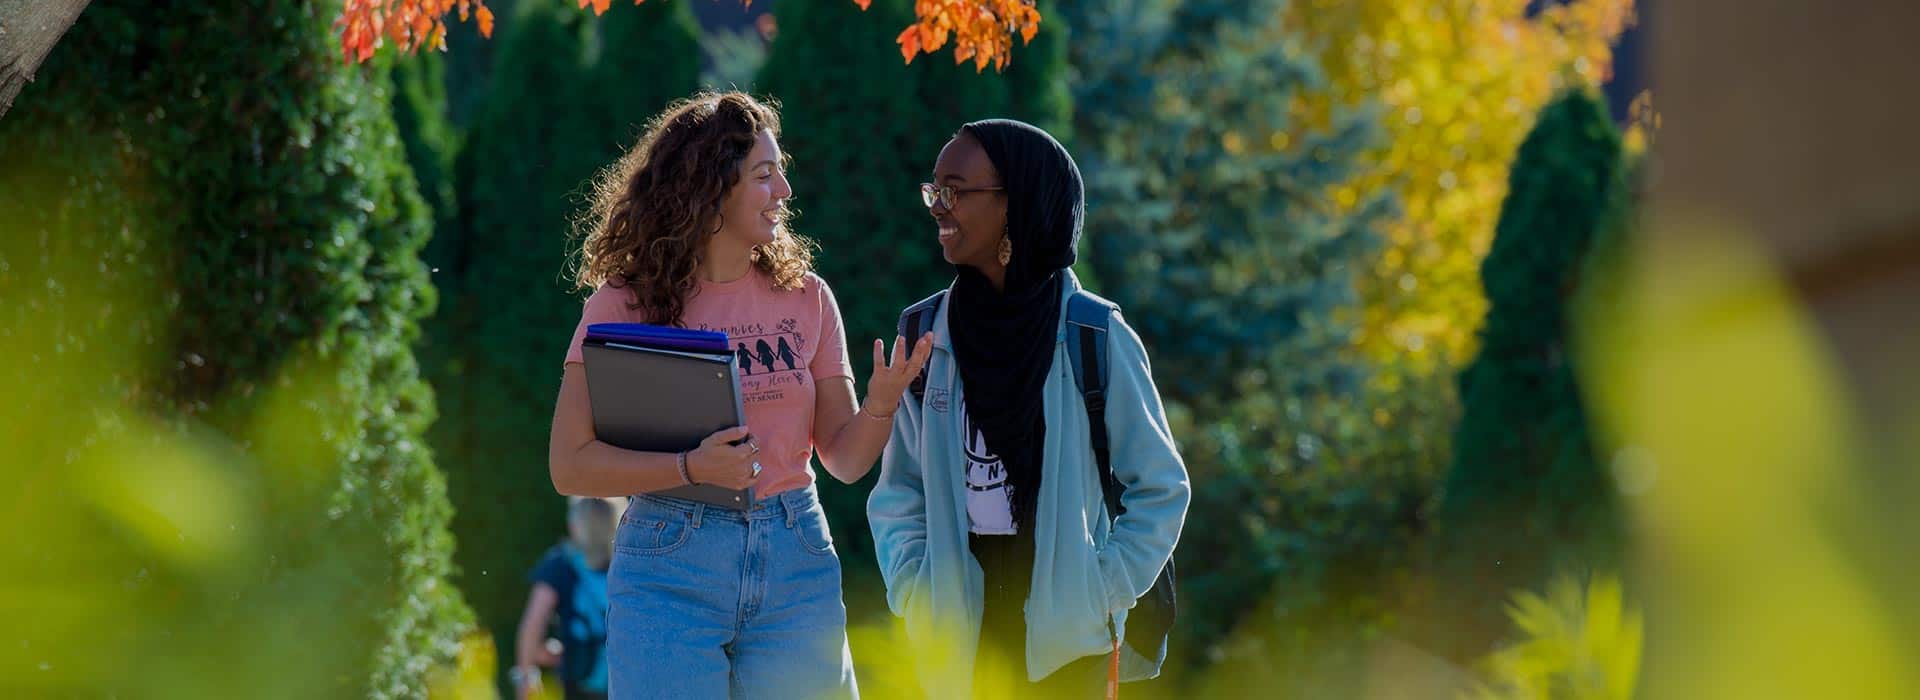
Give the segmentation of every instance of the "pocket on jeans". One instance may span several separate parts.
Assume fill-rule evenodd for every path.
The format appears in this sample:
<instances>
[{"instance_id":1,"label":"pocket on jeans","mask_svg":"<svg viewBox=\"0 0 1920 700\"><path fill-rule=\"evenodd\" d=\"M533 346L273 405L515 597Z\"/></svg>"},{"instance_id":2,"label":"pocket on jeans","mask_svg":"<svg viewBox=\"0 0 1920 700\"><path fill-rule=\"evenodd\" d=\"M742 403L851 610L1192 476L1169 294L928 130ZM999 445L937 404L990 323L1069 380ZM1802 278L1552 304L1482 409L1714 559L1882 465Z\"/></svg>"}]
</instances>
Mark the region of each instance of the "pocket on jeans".
<instances>
[{"instance_id":1,"label":"pocket on jeans","mask_svg":"<svg viewBox=\"0 0 1920 700\"><path fill-rule=\"evenodd\" d=\"M804 549L813 554L820 555L833 555L832 539L823 513L817 509L799 516L792 528Z\"/></svg>"},{"instance_id":2,"label":"pocket on jeans","mask_svg":"<svg viewBox=\"0 0 1920 700\"><path fill-rule=\"evenodd\" d=\"M689 522L689 514L673 509L655 506L648 508L643 499L636 498L630 506L615 534L615 549L620 552L636 555L656 555L669 552L680 547L689 539L692 528Z\"/></svg>"}]
</instances>

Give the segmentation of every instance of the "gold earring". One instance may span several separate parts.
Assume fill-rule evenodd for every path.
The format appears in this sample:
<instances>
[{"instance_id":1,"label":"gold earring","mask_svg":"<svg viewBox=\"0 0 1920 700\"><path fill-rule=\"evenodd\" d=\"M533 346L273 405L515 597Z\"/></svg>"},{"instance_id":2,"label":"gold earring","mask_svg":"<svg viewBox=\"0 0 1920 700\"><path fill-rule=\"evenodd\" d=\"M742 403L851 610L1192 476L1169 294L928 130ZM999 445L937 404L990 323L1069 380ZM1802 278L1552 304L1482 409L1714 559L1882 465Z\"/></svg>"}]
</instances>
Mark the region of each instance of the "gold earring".
<instances>
[{"instance_id":1,"label":"gold earring","mask_svg":"<svg viewBox=\"0 0 1920 700\"><path fill-rule=\"evenodd\" d=\"M1012 247L1009 238L1003 235L998 247L998 260L1001 265L1005 266L1009 264L1012 256Z\"/></svg>"}]
</instances>

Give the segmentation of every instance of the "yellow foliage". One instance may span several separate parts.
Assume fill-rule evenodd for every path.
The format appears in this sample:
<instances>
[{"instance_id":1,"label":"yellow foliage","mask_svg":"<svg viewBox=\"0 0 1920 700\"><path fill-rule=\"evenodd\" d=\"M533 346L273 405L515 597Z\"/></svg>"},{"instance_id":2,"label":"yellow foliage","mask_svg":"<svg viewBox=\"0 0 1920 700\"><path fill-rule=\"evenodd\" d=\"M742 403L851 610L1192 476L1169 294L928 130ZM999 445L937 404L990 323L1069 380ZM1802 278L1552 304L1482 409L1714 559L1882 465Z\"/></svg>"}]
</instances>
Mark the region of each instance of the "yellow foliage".
<instances>
[{"instance_id":1,"label":"yellow foliage","mask_svg":"<svg viewBox=\"0 0 1920 700\"><path fill-rule=\"evenodd\" d=\"M1522 639L1490 656L1485 662L1494 684L1476 689L1467 696L1479 700L1527 700L1549 698L1572 700L1627 700L1633 696L1642 652L1643 620L1639 612L1626 607L1620 582L1612 576L1598 577L1584 587L1577 578L1562 576L1550 584L1548 596L1525 591L1516 595L1508 611Z\"/></svg>"},{"instance_id":2,"label":"yellow foliage","mask_svg":"<svg viewBox=\"0 0 1920 700\"><path fill-rule=\"evenodd\" d=\"M1367 155L1364 173L1355 184L1361 196L1389 187L1397 190L1404 214L1387 229L1386 251L1361 278L1363 317L1357 343L1372 359L1404 358L1415 371L1445 371L1470 356L1473 332L1486 311L1477 268L1490 243L1507 182L1510 161L1539 109L1561 88L1602 83L1611 60L1611 44L1632 20L1632 0L1578 0L1526 17L1527 0L1437 0L1415 3L1398 0L1307 0L1293 4L1285 21L1314 39L1329 83L1325 91L1303 95L1297 107L1310 124L1322 125L1334 111L1379 100L1385 136L1380 147Z\"/></svg>"},{"instance_id":3,"label":"yellow foliage","mask_svg":"<svg viewBox=\"0 0 1920 700\"><path fill-rule=\"evenodd\" d=\"M483 630L476 629L467 633L461 640L459 650L452 664L435 668L429 675L428 697L432 700L477 700L499 697L494 680L497 656L492 637ZM553 688L547 688L547 697L560 698L557 680L551 673L543 678Z\"/></svg>"}]
</instances>

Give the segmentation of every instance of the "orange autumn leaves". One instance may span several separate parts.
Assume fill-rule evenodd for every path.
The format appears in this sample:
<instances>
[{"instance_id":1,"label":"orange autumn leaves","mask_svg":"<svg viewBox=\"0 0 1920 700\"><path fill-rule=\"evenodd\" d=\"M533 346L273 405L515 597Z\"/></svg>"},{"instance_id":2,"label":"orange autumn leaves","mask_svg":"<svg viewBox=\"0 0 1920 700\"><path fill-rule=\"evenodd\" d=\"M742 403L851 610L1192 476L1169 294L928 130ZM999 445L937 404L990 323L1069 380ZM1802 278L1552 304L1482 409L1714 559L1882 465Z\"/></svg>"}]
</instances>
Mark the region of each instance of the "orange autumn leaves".
<instances>
[{"instance_id":1,"label":"orange autumn leaves","mask_svg":"<svg viewBox=\"0 0 1920 700\"><path fill-rule=\"evenodd\" d=\"M437 50L445 51L445 17L456 9L461 21L477 20L482 36L491 36L494 17L481 0L346 0L341 13L333 25L341 37L343 55L348 61L363 62L371 58L384 41L390 40L403 51L411 52L423 46Z\"/></svg>"},{"instance_id":2,"label":"orange autumn leaves","mask_svg":"<svg viewBox=\"0 0 1920 700\"><path fill-rule=\"evenodd\" d=\"M955 62L974 61L977 72L991 63L999 71L1008 63L1016 32L1024 43L1032 40L1042 18L1031 0L915 0L916 21L896 37L904 60L910 63L917 54L932 54L953 41ZM494 17L482 0L347 0L334 25L340 34L344 59L361 63L371 58L379 47L389 40L401 50L409 53L423 47L445 51L446 16L457 11L460 21L477 20L481 34L490 38ZM613 0L576 0L580 7L592 7L596 15L607 12ZM852 0L864 12L872 0Z\"/></svg>"},{"instance_id":3,"label":"orange autumn leaves","mask_svg":"<svg viewBox=\"0 0 1920 700\"><path fill-rule=\"evenodd\" d=\"M1041 16L1030 0L915 0L917 22L903 31L897 38L903 57L909 64L918 53L931 54L944 46L950 37L955 41L954 55L956 64L973 59L978 72L991 62L997 70L1003 70L1010 56L1013 32L1019 32L1023 43L1030 42L1036 33ZM864 10L871 0L854 0Z\"/></svg>"}]
</instances>

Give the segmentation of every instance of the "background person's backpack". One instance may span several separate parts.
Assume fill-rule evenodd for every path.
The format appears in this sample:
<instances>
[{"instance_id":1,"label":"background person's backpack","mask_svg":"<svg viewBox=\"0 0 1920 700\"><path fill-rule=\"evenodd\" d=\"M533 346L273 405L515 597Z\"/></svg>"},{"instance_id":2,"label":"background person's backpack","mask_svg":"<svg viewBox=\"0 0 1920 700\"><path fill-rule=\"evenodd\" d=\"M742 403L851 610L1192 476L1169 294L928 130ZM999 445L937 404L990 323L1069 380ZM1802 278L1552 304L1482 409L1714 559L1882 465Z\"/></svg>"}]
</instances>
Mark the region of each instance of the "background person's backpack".
<instances>
[{"instance_id":1,"label":"background person's backpack","mask_svg":"<svg viewBox=\"0 0 1920 700\"><path fill-rule=\"evenodd\" d=\"M1070 328L1066 340L1075 382L1082 396L1087 413L1092 445L1110 520L1125 512L1121 500L1124 489L1112 472L1105 412L1108 381L1106 336L1111 315L1118 306L1085 290L1076 291L1068 300L1066 314ZM1129 612L1124 645L1155 666L1163 662L1168 648L1167 641L1176 613L1175 566L1170 557L1149 590ZM944 289L903 311L897 330L909 343L929 329L947 293ZM925 368L909 385L916 404L925 401Z\"/></svg>"}]
</instances>

